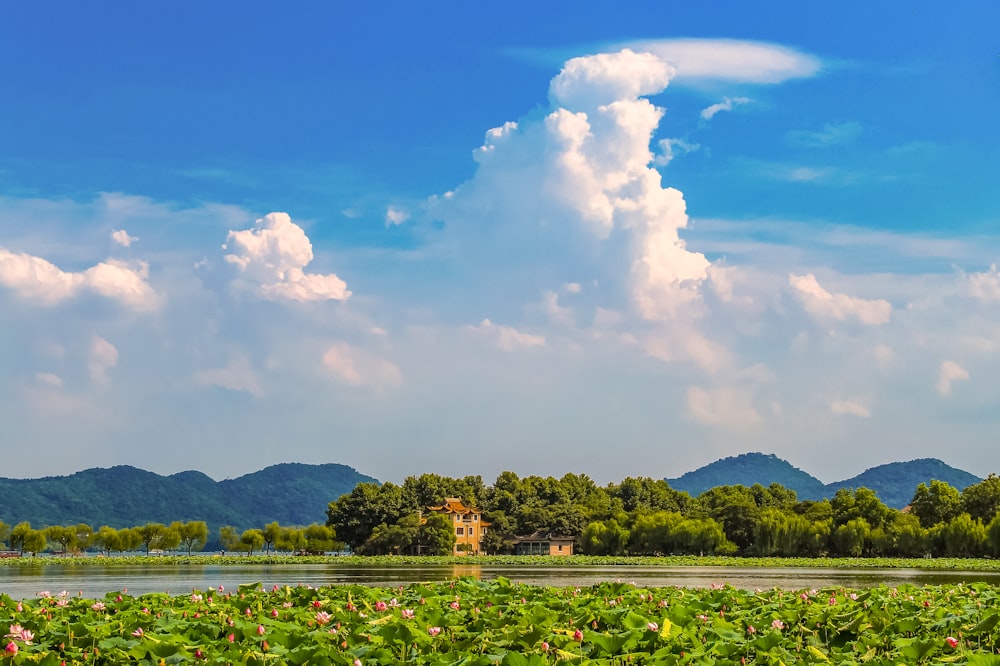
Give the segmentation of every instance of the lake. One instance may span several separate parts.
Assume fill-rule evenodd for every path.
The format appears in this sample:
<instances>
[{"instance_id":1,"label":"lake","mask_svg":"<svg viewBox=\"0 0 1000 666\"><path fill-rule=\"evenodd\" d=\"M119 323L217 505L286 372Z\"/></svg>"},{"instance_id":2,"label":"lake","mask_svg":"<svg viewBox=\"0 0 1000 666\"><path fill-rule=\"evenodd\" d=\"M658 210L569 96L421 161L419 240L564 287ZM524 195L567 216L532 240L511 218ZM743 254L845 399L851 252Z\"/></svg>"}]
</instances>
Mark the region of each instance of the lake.
<instances>
[{"instance_id":1,"label":"lake","mask_svg":"<svg viewBox=\"0 0 1000 666\"><path fill-rule=\"evenodd\" d=\"M677 586L703 588L725 583L742 589L777 588L792 590L837 586L863 588L881 585L918 584L952 584L977 581L1000 585L1000 572L905 569L859 569L803 568L619 566L568 566L436 565L380 567L327 564L238 565L118 566L63 566L50 564L43 567L0 566L0 592L15 598L31 598L42 592L80 594L88 598L103 597L107 592L126 590L131 595L159 592L180 594L222 585L234 591L239 584L262 583L265 587L291 585L319 586L345 584L393 586L419 582L444 581L461 575L489 579L501 576L526 584L552 586L588 586L605 581L622 580L643 587Z\"/></svg>"}]
</instances>

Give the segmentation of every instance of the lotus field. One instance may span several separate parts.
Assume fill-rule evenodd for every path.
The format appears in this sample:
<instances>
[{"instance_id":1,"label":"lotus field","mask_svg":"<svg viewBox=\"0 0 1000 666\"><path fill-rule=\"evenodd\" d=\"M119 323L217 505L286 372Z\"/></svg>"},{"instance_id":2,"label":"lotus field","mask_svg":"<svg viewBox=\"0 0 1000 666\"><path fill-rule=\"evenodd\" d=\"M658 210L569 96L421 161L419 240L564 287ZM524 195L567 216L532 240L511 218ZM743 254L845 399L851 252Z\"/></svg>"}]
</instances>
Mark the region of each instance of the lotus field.
<instances>
[{"instance_id":1,"label":"lotus field","mask_svg":"<svg viewBox=\"0 0 1000 666\"><path fill-rule=\"evenodd\" d=\"M263 588L257 585L201 590L182 595L109 593L100 601L62 593L21 601L0 596L0 632L6 630L0 664L124 663L289 664L658 664L925 663L998 664L998 589L988 585L879 587L855 592L839 588L797 591L745 591L722 585L702 590L675 588L642 589L621 581L587 588L545 588L516 584L502 578L490 581L465 578L445 583L386 588L356 586Z\"/></svg>"}]
</instances>

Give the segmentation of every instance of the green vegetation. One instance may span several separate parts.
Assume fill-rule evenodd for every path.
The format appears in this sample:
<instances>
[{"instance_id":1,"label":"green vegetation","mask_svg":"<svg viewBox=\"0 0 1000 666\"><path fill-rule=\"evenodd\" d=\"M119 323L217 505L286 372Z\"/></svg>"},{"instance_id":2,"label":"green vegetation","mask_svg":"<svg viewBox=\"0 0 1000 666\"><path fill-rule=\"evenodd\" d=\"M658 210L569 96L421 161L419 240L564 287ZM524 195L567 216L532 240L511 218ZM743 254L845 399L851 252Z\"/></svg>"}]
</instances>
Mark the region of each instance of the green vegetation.
<instances>
[{"instance_id":1,"label":"green vegetation","mask_svg":"<svg viewBox=\"0 0 1000 666\"><path fill-rule=\"evenodd\" d=\"M993 664L998 647L1000 593L996 587L980 584L939 587L879 587L857 592L840 588L789 592L777 590L750 592L724 586L707 590L671 588L644 589L625 583L605 583L589 588L544 588L496 580L457 579L448 583L411 585L392 589L358 586L274 588L266 592L256 584L234 590L210 589L180 596L153 594L136 597L111 592L101 600L61 596L22 601L0 596L0 626L7 627L3 660L9 664L110 663L176 663L187 662L267 664L449 664L526 666L559 663L581 664L908 663Z\"/></svg>"},{"instance_id":2,"label":"green vegetation","mask_svg":"<svg viewBox=\"0 0 1000 666\"><path fill-rule=\"evenodd\" d=\"M362 483L329 505L327 522L355 552L366 554L408 553L427 540L420 511L449 497L459 497L481 509L491 526L482 546L487 553L510 553L514 536L540 531L576 538L579 550L589 555L724 555L802 557L913 557L930 556L967 557L1000 556L1000 478L992 476L960 491L941 481L918 485L913 493L911 513L887 507L870 488L839 489L829 501L799 501L795 492L778 484L715 486L694 498L669 486L665 481L639 477L601 488L585 475L568 474L560 479L532 476L521 479L511 472L503 472L492 486L486 486L480 477L451 478L430 474L407 478L402 485Z\"/></svg>"},{"instance_id":3,"label":"green vegetation","mask_svg":"<svg viewBox=\"0 0 1000 666\"><path fill-rule=\"evenodd\" d=\"M718 486L740 485L751 486L757 482L767 486L775 483L796 492L799 499L816 501L832 498L839 489L867 488L874 491L886 505L900 510L908 504L917 485L936 479L944 482L959 490L982 480L970 473L952 467L936 459L921 459L904 462L897 462L876 466L852 478L827 484L772 454L748 453L718 460L667 482L675 489L685 491L694 496Z\"/></svg>"},{"instance_id":4,"label":"green vegetation","mask_svg":"<svg viewBox=\"0 0 1000 666\"><path fill-rule=\"evenodd\" d=\"M126 466L87 470L68 476L26 480L0 479L0 519L12 525L23 521L36 525L63 525L74 523L109 526L118 529L149 523L168 524L174 520L203 521L208 525L211 538L222 525L236 525L242 530L274 521L287 525L305 525L323 521L325 508L331 499L349 491L360 482L376 481L344 465L328 464L322 465L282 464L233 479L217 482L203 474L191 471L165 476Z\"/></svg>"}]
</instances>

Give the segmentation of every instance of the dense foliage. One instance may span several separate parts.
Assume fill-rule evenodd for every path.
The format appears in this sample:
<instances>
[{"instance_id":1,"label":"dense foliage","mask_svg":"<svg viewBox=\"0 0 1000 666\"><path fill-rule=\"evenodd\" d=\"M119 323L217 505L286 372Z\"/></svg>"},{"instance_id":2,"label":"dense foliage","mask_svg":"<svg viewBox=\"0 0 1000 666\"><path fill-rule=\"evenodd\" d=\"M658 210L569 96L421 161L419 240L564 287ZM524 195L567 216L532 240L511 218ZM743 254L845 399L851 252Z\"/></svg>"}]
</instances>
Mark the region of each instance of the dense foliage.
<instances>
[{"instance_id":1,"label":"dense foliage","mask_svg":"<svg viewBox=\"0 0 1000 666\"><path fill-rule=\"evenodd\" d=\"M211 588L180 596L110 594L100 600L45 595L26 602L0 596L0 627L6 627L4 663L209 663L290 664L324 663L353 665L397 663L523 666L557 663L631 664L925 663L992 664L998 647L998 589L981 583L967 586L876 588L858 592L837 588L791 592L777 590L750 592L722 586L707 590L641 589L627 583L605 583L589 588L541 588L497 580L458 579L449 583L412 585L393 589L345 586L327 588L242 586L236 591Z\"/></svg>"},{"instance_id":2,"label":"dense foliage","mask_svg":"<svg viewBox=\"0 0 1000 666\"><path fill-rule=\"evenodd\" d=\"M748 556L920 557L925 555L959 557L1000 556L1000 478L992 476L960 491L937 480L915 487L910 513L890 508L869 488L839 489L829 501L799 501L795 492L780 485L716 486L694 498L669 486L665 481L635 477L601 488L585 475L568 474L561 478L521 477L504 471L490 487L480 477L450 478L432 474L408 477L403 484L361 484L329 505L328 523L347 544L360 553L405 553L417 537L421 511L450 497L460 497L481 509L492 526L482 545L486 553L509 553L514 537L539 531L574 537L581 552L594 555L737 554Z\"/></svg>"},{"instance_id":3,"label":"dense foliage","mask_svg":"<svg viewBox=\"0 0 1000 666\"><path fill-rule=\"evenodd\" d=\"M165 476L126 466L87 470L68 476L25 480L0 478L0 520L12 525L24 521L43 526L82 523L123 528L152 522L168 524L174 520L205 521L209 527L211 544L219 527L232 524L242 530L273 521L289 525L304 525L323 521L325 508L331 499L349 491L359 483L376 481L346 466L334 464L315 465L281 464L250 474L217 482L203 474L191 471Z\"/></svg>"},{"instance_id":4,"label":"dense foliage","mask_svg":"<svg viewBox=\"0 0 1000 666\"><path fill-rule=\"evenodd\" d=\"M982 480L968 472L954 468L936 459L920 459L904 462L896 462L873 467L852 478L827 484L772 454L748 453L721 459L674 479L666 479L673 488L697 495L714 487L731 485L778 484L795 491L799 499L808 500L830 499L840 489L868 488L876 492L882 501L890 507L901 509L908 504L917 485L935 479L943 481L959 490Z\"/></svg>"}]
</instances>

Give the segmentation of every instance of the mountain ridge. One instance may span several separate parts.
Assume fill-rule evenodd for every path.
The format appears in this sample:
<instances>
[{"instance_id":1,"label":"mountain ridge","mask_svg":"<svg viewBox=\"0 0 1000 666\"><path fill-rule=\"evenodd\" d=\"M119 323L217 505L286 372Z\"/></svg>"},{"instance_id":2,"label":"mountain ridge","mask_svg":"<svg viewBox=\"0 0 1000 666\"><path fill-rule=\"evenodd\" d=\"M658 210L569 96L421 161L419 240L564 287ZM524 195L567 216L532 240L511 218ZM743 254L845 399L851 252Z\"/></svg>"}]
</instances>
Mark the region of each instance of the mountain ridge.
<instances>
[{"instance_id":1,"label":"mountain ridge","mask_svg":"<svg viewBox=\"0 0 1000 666\"><path fill-rule=\"evenodd\" d=\"M673 489L686 491L694 497L710 488L725 485L741 485L750 486L756 483L766 486L776 482L796 492L800 500L820 500L832 497L838 489L865 487L874 491L887 506L900 509L907 505L919 483L928 483L933 479L946 482L960 491L969 485L979 482L982 478L960 469L952 467L937 458L923 458L874 466L851 478L827 484L773 454L751 452L719 459L675 478L664 479Z\"/></svg>"},{"instance_id":2,"label":"mountain ridge","mask_svg":"<svg viewBox=\"0 0 1000 666\"><path fill-rule=\"evenodd\" d=\"M191 470L162 475L128 465L89 468L69 475L24 479L0 478L0 519L9 524L28 520L33 526L62 525L82 522L93 526L108 525L115 528L131 527L149 522L204 520L213 530L225 524L245 529L276 521L283 525L305 525L325 522L327 504L361 483L379 481L348 466L334 463L317 464L281 463L231 479L216 481L202 472Z\"/></svg>"}]
</instances>

